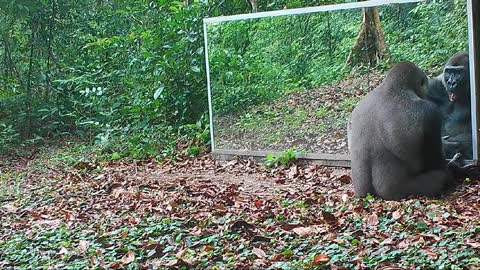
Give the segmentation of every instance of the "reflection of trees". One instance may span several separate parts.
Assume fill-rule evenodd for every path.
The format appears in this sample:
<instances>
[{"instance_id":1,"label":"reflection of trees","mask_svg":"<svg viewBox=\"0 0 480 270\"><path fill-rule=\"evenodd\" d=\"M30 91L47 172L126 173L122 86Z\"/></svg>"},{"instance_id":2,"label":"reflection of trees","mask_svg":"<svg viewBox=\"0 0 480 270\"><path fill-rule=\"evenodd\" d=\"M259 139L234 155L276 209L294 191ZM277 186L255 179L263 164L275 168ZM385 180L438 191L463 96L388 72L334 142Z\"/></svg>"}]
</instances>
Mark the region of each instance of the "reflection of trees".
<instances>
[{"instance_id":1,"label":"reflection of trees","mask_svg":"<svg viewBox=\"0 0 480 270\"><path fill-rule=\"evenodd\" d=\"M359 32L354 45L346 61L346 66L355 66L361 64L365 64L368 66L377 66L387 53L387 47L385 42L384 35L380 19L378 8L374 7L372 8L364 8L362 11L363 18L360 32Z\"/></svg>"},{"instance_id":2,"label":"reflection of trees","mask_svg":"<svg viewBox=\"0 0 480 270\"><path fill-rule=\"evenodd\" d=\"M257 0L249 0L252 10L252 13L256 13L258 11L258 7Z\"/></svg>"},{"instance_id":3,"label":"reflection of trees","mask_svg":"<svg viewBox=\"0 0 480 270\"><path fill-rule=\"evenodd\" d=\"M467 48L466 6L464 1L431 2L383 6L378 8L358 9L279 17L221 23L209 28L209 32L212 87L215 111L220 112L240 111L249 106L271 101L294 89L307 89L330 84L341 79L346 75L342 71L346 64L350 67L362 64L374 68L381 62L383 68L387 58L393 62L408 59L427 69L444 63L452 53ZM267 10L262 1L258 1L258 11ZM244 0L245 5L251 2Z\"/></svg>"}]
</instances>

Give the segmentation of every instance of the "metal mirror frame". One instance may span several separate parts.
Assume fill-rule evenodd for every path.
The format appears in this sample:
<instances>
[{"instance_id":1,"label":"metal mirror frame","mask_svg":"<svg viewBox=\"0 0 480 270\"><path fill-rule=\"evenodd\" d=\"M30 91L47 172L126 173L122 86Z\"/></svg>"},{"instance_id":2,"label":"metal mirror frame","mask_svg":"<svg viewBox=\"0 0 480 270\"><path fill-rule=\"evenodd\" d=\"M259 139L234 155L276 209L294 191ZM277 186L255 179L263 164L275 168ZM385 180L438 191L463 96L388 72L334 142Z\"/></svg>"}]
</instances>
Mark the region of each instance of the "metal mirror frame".
<instances>
[{"instance_id":1,"label":"metal mirror frame","mask_svg":"<svg viewBox=\"0 0 480 270\"><path fill-rule=\"evenodd\" d=\"M211 144L212 153L216 158L228 160L238 156L242 157L263 158L268 154L280 154L280 152L258 151L231 150L219 149L215 149L214 130L213 113L212 94L210 80L210 72L208 48L208 33L207 28L208 24L232 21L256 19L270 17L316 13L331 11L375 7L392 4L400 4L426 2L426 0L372 0L368 1L310 7L244 14L206 18L203 19L203 23L205 54L207 84L210 128ZM472 152L473 160L466 161L469 163L479 164L479 140L478 127L480 124L477 110L478 100L478 95L477 90L480 86L480 68L477 70L475 63L479 63L480 51L480 13L478 0L467 0L467 5L469 48L470 82L472 129ZM308 153L303 155L299 158L308 160L313 163L330 166L346 167L350 167L350 160L348 155L342 154L324 154Z\"/></svg>"}]
</instances>

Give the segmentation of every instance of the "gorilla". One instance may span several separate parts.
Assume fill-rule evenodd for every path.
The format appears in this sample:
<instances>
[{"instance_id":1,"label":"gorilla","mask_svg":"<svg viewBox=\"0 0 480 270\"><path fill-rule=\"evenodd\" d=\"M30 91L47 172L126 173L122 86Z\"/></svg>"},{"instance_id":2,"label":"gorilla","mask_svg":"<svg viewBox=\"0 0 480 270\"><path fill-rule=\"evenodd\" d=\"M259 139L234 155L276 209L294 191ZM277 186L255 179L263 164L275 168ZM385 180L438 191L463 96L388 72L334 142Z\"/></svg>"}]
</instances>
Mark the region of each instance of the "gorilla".
<instances>
[{"instance_id":1,"label":"gorilla","mask_svg":"<svg viewBox=\"0 0 480 270\"><path fill-rule=\"evenodd\" d=\"M412 62L401 62L392 68L382 83L363 98L353 110L348 125L348 141L351 157L352 176L355 195L361 197L371 194L387 200L398 200L412 195L427 196L436 196L444 192L454 181L452 173L465 172L466 167L460 167L457 163L458 155L447 164L444 157L441 134L442 122L442 114L438 107L432 102L426 99L428 81L425 73Z\"/></svg>"},{"instance_id":2,"label":"gorilla","mask_svg":"<svg viewBox=\"0 0 480 270\"><path fill-rule=\"evenodd\" d=\"M459 153L466 159L472 159L472 140L471 117L469 58L467 53L461 52L451 57L444 68L443 73L437 77L429 80L427 98L433 102L439 107L443 114L444 123L442 133L445 137L444 144L444 150L447 157L453 156L455 153Z\"/></svg>"}]
</instances>

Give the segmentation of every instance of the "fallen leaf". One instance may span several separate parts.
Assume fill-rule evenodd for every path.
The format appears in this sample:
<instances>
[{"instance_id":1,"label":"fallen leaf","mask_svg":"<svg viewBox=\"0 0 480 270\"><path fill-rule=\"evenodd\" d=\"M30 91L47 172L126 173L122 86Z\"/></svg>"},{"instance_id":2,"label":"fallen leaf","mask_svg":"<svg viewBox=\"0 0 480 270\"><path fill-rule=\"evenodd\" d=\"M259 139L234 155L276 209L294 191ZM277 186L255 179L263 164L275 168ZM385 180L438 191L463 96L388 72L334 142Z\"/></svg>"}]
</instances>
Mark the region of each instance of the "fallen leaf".
<instances>
[{"instance_id":1,"label":"fallen leaf","mask_svg":"<svg viewBox=\"0 0 480 270\"><path fill-rule=\"evenodd\" d=\"M178 262L178 260L176 259L172 260L171 260L163 264L163 266L170 267L176 266Z\"/></svg>"},{"instance_id":2,"label":"fallen leaf","mask_svg":"<svg viewBox=\"0 0 480 270\"><path fill-rule=\"evenodd\" d=\"M394 242L393 241L391 238L387 238L385 239L379 244L384 245L390 245Z\"/></svg>"},{"instance_id":3,"label":"fallen leaf","mask_svg":"<svg viewBox=\"0 0 480 270\"><path fill-rule=\"evenodd\" d=\"M64 247L61 247L60 251L58 253L59 255L63 255L68 254L68 250Z\"/></svg>"},{"instance_id":4,"label":"fallen leaf","mask_svg":"<svg viewBox=\"0 0 480 270\"><path fill-rule=\"evenodd\" d=\"M5 204L0 207L0 208L5 210L8 213L16 213L18 211L18 207L16 207L12 204L14 203L8 203L10 204Z\"/></svg>"},{"instance_id":5,"label":"fallen leaf","mask_svg":"<svg viewBox=\"0 0 480 270\"><path fill-rule=\"evenodd\" d=\"M344 184L348 184L351 183L351 177L348 175L343 175L341 176L340 176L338 180L342 183Z\"/></svg>"},{"instance_id":6,"label":"fallen leaf","mask_svg":"<svg viewBox=\"0 0 480 270\"><path fill-rule=\"evenodd\" d=\"M257 242L269 242L273 239L272 238L260 235L255 235L251 240L252 243Z\"/></svg>"},{"instance_id":7,"label":"fallen leaf","mask_svg":"<svg viewBox=\"0 0 480 270\"><path fill-rule=\"evenodd\" d=\"M141 220L139 219L141 218L131 216L127 218L129 219L128 220L130 224L134 225L139 224Z\"/></svg>"},{"instance_id":8,"label":"fallen leaf","mask_svg":"<svg viewBox=\"0 0 480 270\"><path fill-rule=\"evenodd\" d=\"M295 227L297 228L293 228L293 232L294 232L298 235L303 237L311 235L315 233L316 232L314 228L310 227Z\"/></svg>"},{"instance_id":9,"label":"fallen leaf","mask_svg":"<svg viewBox=\"0 0 480 270\"><path fill-rule=\"evenodd\" d=\"M129 250L121 259L121 262L126 265L127 264L128 264L134 261L135 260L135 256L133 251Z\"/></svg>"},{"instance_id":10,"label":"fallen leaf","mask_svg":"<svg viewBox=\"0 0 480 270\"><path fill-rule=\"evenodd\" d=\"M179 260L181 261L183 265L190 266L194 264L194 261L191 259L186 258L183 258Z\"/></svg>"},{"instance_id":11,"label":"fallen leaf","mask_svg":"<svg viewBox=\"0 0 480 270\"><path fill-rule=\"evenodd\" d=\"M467 240L465 243L465 244L470 246L476 249L480 249L480 243L478 242L474 242L471 240Z\"/></svg>"},{"instance_id":12,"label":"fallen leaf","mask_svg":"<svg viewBox=\"0 0 480 270\"><path fill-rule=\"evenodd\" d=\"M89 246L89 242L84 240L80 240L79 243L79 244L78 248L81 253L82 253L86 252Z\"/></svg>"},{"instance_id":13,"label":"fallen leaf","mask_svg":"<svg viewBox=\"0 0 480 270\"><path fill-rule=\"evenodd\" d=\"M367 217L367 224L372 225L370 226L375 226L379 224L379 222L378 217L376 213L373 213Z\"/></svg>"},{"instance_id":14,"label":"fallen leaf","mask_svg":"<svg viewBox=\"0 0 480 270\"><path fill-rule=\"evenodd\" d=\"M295 165L291 167L288 172L288 177L289 179L293 179L297 176L298 172L298 170L297 165Z\"/></svg>"},{"instance_id":15,"label":"fallen leaf","mask_svg":"<svg viewBox=\"0 0 480 270\"><path fill-rule=\"evenodd\" d=\"M209 245L208 245L204 247L204 251L206 252L211 251L215 249L213 246Z\"/></svg>"},{"instance_id":16,"label":"fallen leaf","mask_svg":"<svg viewBox=\"0 0 480 270\"><path fill-rule=\"evenodd\" d=\"M231 225L231 229L234 230L238 230L242 229L249 230L254 230L255 228L255 226L250 224L243 220L237 220Z\"/></svg>"},{"instance_id":17,"label":"fallen leaf","mask_svg":"<svg viewBox=\"0 0 480 270\"><path fill-rule=\"evenodd\" d=\"M65 215L65 220L69 221L73 220L72 215L70 212L66 212Z\"/></svg>"},{"instance_id":18,"label":"fallen leaf","mask_svg":"<svg viewBox=\"0 0 480 270\"><path fill-rule=\"evenodd\" d=\"M228 166L233 166L237 164L239 162L236 160L232 160L230 161L225 165Z\"/></svg>"},{"instance_id":19,"label":"fallen leaf","mask_svg":"<svg viewBox=\"0 0 480 270\"><path fill-rule=\"evenodd\" d=\"M283 229L287 231L289 231L293 229L298 227L302 227L302 224L300 223L285 223L283 224L282 225L282 229Z\"/></svg>"},{"instance_id":20,"label":"fallen leaf","mask_svg":"<svg viewBox=\"0 0 480 270\"><path fill-rule=\"evenodd\" d=\"M214 207L215 210L220 213L226 213L227 211L226 207L224 205L220 204L216 204Z\"/></svg>"},{"instance_id":21,"label":"fallen leaf","mask_svg":"<svg viewBox=\"0 0 480 270\"><path fill-rule=\"evenodd\" d=\"M175 255L177 259L179 259L183 257L185 253L185 250L184 249L180 249L176 254L177 255Z\"/></svg>"},{"instance_id":22,"label":"fallen leaf","mask_svg":"<svg viewBox=\"0 0 480 270\"><path fill-rule=\"evenodd\" d=\"M256 200L255 202L255 206L258 207L260 207L264 205L264 202L261 200Z\"/></svg>"},{"instance_id":23,"label":"fallen leaf","mask_svg":"<svg viewBox=\"0 0 480 270\"><path fill-rule=\"evenodd\" d=\"M328 255L326 254L317 254L316 256L315 254L313 261L313 265L317 265L324 264L328 262L329 262L330 259Z\"/></svg>"},{"instance_id":24,"label":"fallen leaf","mask_svg":"<svg viewBox=\"0 0 480 270\"><path fill-rule=\"evenodd\" d=\"M265 258L266 256L265 252L262 249L254 247L252 250L253 253L259 258Z\"/></svg>"},{"instance_id":25,"label":"fallen leaf","mask_svg":"<svg viewBox=\"0 0 480 270\"><path fill-rule=\"evenodd\" d=\"M270 261L280 261L284 259L285 257L285 255L281 254L274 254L270 259Z\"/></svg>"},{"instance_id":26,"label":"fallen leaf","mask_svg":"<svg viewBox=\"0 0 480 270\"><path fill-rule=\"evenodd\" d=\"M322 211L322 216L324 220L325 221L330 225L334 225L338 223L337 219L332 213L324 211Z\"/></svg>"},{"instance_id":27,"label":"fallen leaf","mask_svg":"<svg viewBox=\"0 0 480 270\"><path fill-rule=\"evenodd\" d=\"M438 258L438 254L435 253L430 250L426 249L424 249L425 252L427 256L428 256L433 259L437 259Z\"/></svg>"},{"instance_id":28,"label":"fallen leaf","mask_svg":"<svg viewBox=\"0 0 480 270\"><path fill-rule=\"evenodd\" d=\"M59 227L62 223L62 221L58 219L53 219L55 220L39 220L35 222L35 224L40 225L46 225L50 227Z\"/></svg>"},{"instance_id":29,"label":"fallen leaf","mask_svg":"<svg viewBox=\"0 0 480 270\"><path fill-rule=\"evenodd\" d=\"M392 218L396 220L399 220L403 215L401 211L399 210L395 211L394 211L392 215Z\"/></svg>"},{"instance_id":30,"label":"fallen leaf","mask_svg":"<svg viewBox=\"0 0 480 270\"><path fill-rule=\"evenodd\" d=\"M126 238L124 237L128 236L128 231L123 231L120 235L121 238Z\"/></svg>"}]
</instances>

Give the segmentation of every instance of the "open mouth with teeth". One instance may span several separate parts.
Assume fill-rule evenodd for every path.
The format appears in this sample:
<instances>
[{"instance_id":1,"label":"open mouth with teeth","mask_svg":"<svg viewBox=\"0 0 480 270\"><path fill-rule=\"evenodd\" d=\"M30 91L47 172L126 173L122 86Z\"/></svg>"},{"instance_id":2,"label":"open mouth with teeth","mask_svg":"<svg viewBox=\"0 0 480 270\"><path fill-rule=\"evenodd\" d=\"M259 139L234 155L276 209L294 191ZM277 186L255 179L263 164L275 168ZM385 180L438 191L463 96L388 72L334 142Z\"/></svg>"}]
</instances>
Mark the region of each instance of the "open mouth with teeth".
<instances>
[{"instance_id":1,"label":"open mouth with teeth","mask_svg":"<svg viewBox=\"0 0 480 270\"><path fill-rule=\"evenodd\" d=\"M456 98L456 97L455 93L452 92L448 92L449 99L451 102L455 102Z\"/></svg>"}]
</instances>

